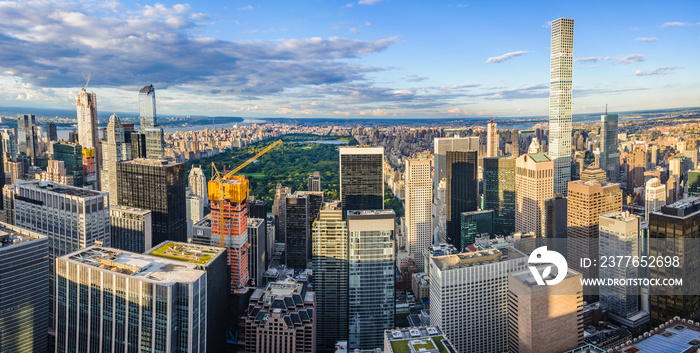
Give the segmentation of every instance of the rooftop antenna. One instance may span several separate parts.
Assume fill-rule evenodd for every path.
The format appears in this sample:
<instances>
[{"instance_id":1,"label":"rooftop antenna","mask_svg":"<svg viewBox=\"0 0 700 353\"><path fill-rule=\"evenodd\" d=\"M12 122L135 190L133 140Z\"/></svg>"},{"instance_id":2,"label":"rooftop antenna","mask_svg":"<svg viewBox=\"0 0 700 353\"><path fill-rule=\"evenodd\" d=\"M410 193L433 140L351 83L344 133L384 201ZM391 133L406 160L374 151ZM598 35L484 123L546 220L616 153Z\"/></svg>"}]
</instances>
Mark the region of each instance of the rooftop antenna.
<instances>
[{"instance_id":1,"label":"rooftop antenna","mask_svg":"<svg viewBox=\"0 0 700 353\"><path fill-rule=\"evenodd\" d=\"M608 106L606 103L605 114L606 115L608 115Z\"/></svg>"}]
</instances>

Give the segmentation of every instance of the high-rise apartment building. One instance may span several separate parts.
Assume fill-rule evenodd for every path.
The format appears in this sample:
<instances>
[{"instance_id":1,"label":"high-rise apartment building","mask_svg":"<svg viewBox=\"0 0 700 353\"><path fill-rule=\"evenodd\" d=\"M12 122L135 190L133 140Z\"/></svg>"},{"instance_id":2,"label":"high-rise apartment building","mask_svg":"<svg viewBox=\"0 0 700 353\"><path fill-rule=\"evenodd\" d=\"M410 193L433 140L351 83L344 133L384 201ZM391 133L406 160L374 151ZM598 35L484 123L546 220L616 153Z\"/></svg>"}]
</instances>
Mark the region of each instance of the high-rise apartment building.
<instances>
[{"instance_id":1,"label":"high-rise apartment building","mask_svg":"<svg viewBox=\"0 0 700 353\"><path fill-rule=\"evenodd\" d=\"M554 162L546 155L542 153L522 155L516 159L515 184L516 207L515 212L515 231L524 233L533 232L538 236L543 236L546 232L546 214L545 201L553 197Z\"/></svg>"},{"instance_id":2,"label":"high-rise apartment building","mask_svg":"<svg viewBox=\"0 0 700 353\"><path fill-rule=\"evenodd\" d=\"M208 301L208 277L202 268L211 254L194 254L191 261L180 261L175 259L134 253L107 247L91 247L59 257L56 262L56 352L126 352L139 351L162 352L207 352L207 307L213 304ZM181 256L174 252L169 252L170 256Z\"/></svg>"},{"instance_id":3,"label":"high-rise apartment building","mask_svg":"<svg viewBox=\"0 0 700 353\"><path fill-rule=\"evenodd\" d=\"M503 236L509 235L515 231L515 212L516 206L515 183L516 158L512 157L500 157L496 158L483 158L483 164L484 210L494 210L494 233Z\"/></svg>"},{"instance_id":4,"label":"high-rise apartment building","mask_svg":"<svg viewBox=\"0 0 700 353\"><path fill-rule=\"evenodd\" d=\"M65 163L63 161L53 160L49 160L46 171L41 173L41 181L49 181L54 183L66 185L73 186L74 184L73 176L68 174L65 167Z\"/></svg>"},{"instance_id":5,"label":"high-rise apartment building","mask_svg":"<svg viewBox=\"0 0 700 353\"><path fill-rule=\"evenodd\" d=\"M117 163L118 204L125 206L150 210L152 214L152 229L153 243L157 244L167 240L186 242L187 238L186 224L185 170L183 163L173 163L160 160L137 159Z\"/></svg>"},{"instance_id":6,"label":"high-rise apartment building","mask_svg":"<svg viewBox=\"0 0 700 353\"><path fill-rule=\"evenodd\" d=\"M186 205L187 227L187 238L191 240L192 234L192 226L201 220L205 215L205 206L203 200L201 196L192 194L188 192L186 199Z\"/></svg>"},{"instance_id":7,"label":"high-rise apartment building","mask_svg":"<svg viewBox=\"0 0 700 353\"><path fill-rule=\"evenodd\" d=\"M2 223L0 227L0 290L0 351L16 353L46 352L48 348L49 306L49 265L45 258L48 256L48 238L38 233L28 231Z\"/></svg>"},{"instance_id":8,"label":"high-rise apartment building","mask_svg":"<svg viewBox=\"0 0 700 353\"><path fill-rule=\"evenodd\" d=\"M347 215L348 247L348 259L349 265L348 274L348 346L350 350L359 349L373 349L382 347L384 330L395 328L395 279L394 275L395 257L394 241L395 215L393 210L366 210L362 211L348 211Z\"/></svg>"},{"instance_id":9,"label":"high-rise apartment building","mask_svg":"<svg viewBox=\"0 0 700 353\"><path fill-rule=\"evenodd\" d=\"M150 128L157 126L155 89L154 89L153 85L148 85L139 90L139 117L140 121L141 129Z\"/></svg>"},{"instance_id":10,"label":"high-rise apartment building","mask_svg":"<svg viewBox=\"0 0 700 353\"><path fill-rule=\"evenodd\" d=\"M431 169L432 159L427 156L421 156L417 158L408 158L406 161L406 168L404 174L405 184L405 218L404 222L406 234L407 244L406 248L410 257L416 264L420 268L424 267L424 263L422 253L433 242L432 223L432 188Z\"/></svg>"},{"instance_id":11,"label":"high-rise apartment building","mask_svg":"<svg viewBox=\"0 0 700 353\"><path fill-rule=\"evenodd\" d=\"M313 227L312 239L313 243L312 267L313 271L313 286L316 293L317 323L317 353L334 352L337 341L347 340L348 334L348 265L348 243L347 224L343 220L341 208L339 202L326 203Z\"/></svg>"},{"instance_id":12,"label":"high-rise apartment building","mask_svg":"<svg viewBox=\"0 0 700 353\"><path fill-rule=\"evenodd\" d=\"M321 179L320 172L316 171L308 177L308 190L311 191L315 191L317 192L322 191L321 188Z\"/></svg>"},{"instance_id":13,"label":"high-rise apartment building","mask_svg":"<svg viewBox=\"0 0 700 353\"><path fill-rule=\"evenodd\" d=\"M95 190L100 190L102 153L98 135L98 130L97 101L95 93L89 93L83 88L78 94L77 104L78 136L78 142L83 149L84 184Z\"/></svg>"},{"instance_id":14,"label":"high-rise apartment building","mask_svg":"<svg viewBox=\"0 0 700 353\"><path fill-rule=\"evenodd\" d=\"M498 353L507 351L508 347L508 274L526 269L527 258L525 254L511 247L495 249L435 257L430 258L431 265L430 276L430 324L441 328L443 332L451 341L458 352L465 353Z\"/></svg>"},{"instance_id":15,"label":"high-rise apartment building","mask_svg":"<svg viewBox=\"0 0 700 353\"><path fill-rule=\"evenodd\" d=\"M110 212L110 224L111 246L117 249L138 253L143 253L154 245L152 234L152 211L145 209L136 208L118 205L111 205L109 210Z\"/></svg>"},{"instance_id":16,"label":"high-rise apartment building","mask_svg":"<svg viewBox=\"0 0 700 353\"><path fill-rule=\"evenodd\" d=\"M554 163L554 176L553 181L554 193L566 194L567 190L567 184L571 179L571 143L572 121L572 87L574 28L574 19L559 18L551 22L551 47L550 80L549 121L549 155Z\"/></svg>"},{"instance_id":17,"label":"high-rise apartment building","mask_svg":"<svg viewBox=\"0 0 700 353\"><path fill-rule=\"evenodd\" d=\"M478 204L478 163L476 151L446 151L446 163L447 167L446 178L446 214L447 240L458 249L463 249L461 242L461 214L464 212L476 211Z\"/></svg>"},{"instance_id":18,"label":"high-rise apartment building","mask_svg":"<svg viewBox=\"0 0 700 353\"><path fill-rule=\"evenodd\" d=\"M645 220L648 221L650 213L661 209L661 207L665 206L667 197L666 192L666 185L661 183L658 178L651 178L646 182L645 187Z\"/></svg>"},{"instance_id":19,"label":"high-rise apartment building","mask_svg":"<svg viewBox=\"0 0 700 353\"><path fill-rule=\"evenodd\" d=\"M383 171L384 153L384 147L353 146L353 147L339 147L340 159L340 195L343 211L352 210L380 210L384 208L384 175Z\"/></svg>"},{"instance_id":20,"label":"high-rise apartment building","mask_svg":"<svg viewBox=\"0 0 700 353\"><path fill-rule=\"evenodd\" d=\"M323 203L323 192L308 192L298 191L293 194L287 195L285 216L286 238L285 242L286 246L286 263L287 267L297 269L305 269L307 266L307 262L311 260L312 243L311 245L311 233L312 223L318 215Z\"/></svg>"},{"instance_id":21,"label":"high-rise apartment building","mask_svg":"<svg viewBox=\"0 0 700 353\"><path fill-rule=\"evenodd\" d=\"M105 161L103 171L102 191L110 193L110 205L116 205L118 200L117 191L117 163L126 160L125 156L123 155L124 133L120 118L115 113L110 117L106 132L106 138L107 142L104 152Z\"/></svg>"},{"instance_id":22,"label":"high-rise apartment building","mask_svg":"<svg viewBox=\"0 0 700 353\"><path fill-rule=\"evenodd\" d=\"M307 290L303 283L299 283L292 280L285 280L270 283L264 288L257 288L251 296L245 323L245 337L246 347L245 352L256 353L311 353L316 352L316 345L317 315L315 293Z\"/></svg>"},{"instance_id":23,"label":"high-rise apartment building","mask_svg":"<svg viewBox=\"0 0 700 353\"><path fill-rule=\"evenodd\" d=\"M55 123L49 122L46 125L46 129L47 137L48 141L56 141L58 140L57 131L57 127Z\"/></svg>"},{"instance_id":24,"label":"high-rise apartment building","mask_svg":"<svg viewBox=\"0 0 700 353\"><path fill-rule=\"evenodd\" d=\"M620 183L620 154L618 146L618 141L617 137L618 133L618 114L607 114L607 111L606 114L601 116L601 130L599 150L600 151L599 164L600 168L606 172L607 182Z\"/></svg>"},{"instance_id":25,"label":"high-rise apartment building","mask_svg":"<svg viewBox=\"0 0 700 353\"><path fill-rule=\"evenodd\" d=\"M35 115L33 114L17 114L17 135L18 155L23 156L28 158L32 166L36 165L36 159L38 151L38 138Z\"/></svg>"},{"instance_id":26,"label":"high-rise apartment building","mask_svg":"<svg viewBox=\"0 0 700 353\"><path fill-rule=\"evenodd\" d=\"M208 197L207 180L201 166L192 168L188 176L188 180L190 189L193 194L198 195L202 197L205 204L208 204Z\"/></svg>"},{"instance_id":27,"label":"high-rise apartment building","mask_svg":"<svg viewBox=\"0 0 700 353\"><path fill-rule=\"evenodd\" d=\"M582 258L599 259L599 216L605 214L622 210L622 193L618 183L602 183L595 181L574 181L568 183L567 210L567 258L569 267L581 273L584 278L598 278L599 272L597 267L581 267Z\"/></svg>"},{"instance_id":28,"label":"high-rise apartment building","mask_svg":"<svg viewBox=\"0 0 700 353\"><path fill-rule=\"evenodd\" d=\"M699 234L700 216L700 196L692 196L662 207L660 211L649 213L649 257L678 257L678 266L649 267L648 271L650 280L679 279L683 280L683 286L658 286L650 287L650 322L652 326L661 324L676 316L682 317L695 321L700 319L700 297L698 293L698 278L700 278L700 264L697 257L700 252Z\"/></svg>"},{"instance_id":29,"label":"high-rise apartment building","mask_svg":"<svg viewBox=\"0 0 700 353\"><path fill-rule=\"evenodd\" d=\"M57 161L62 161L66 171L66 176L72 176L73 184L70 186L82 187L84 182L83 160L82 147L78 144L67 142L53 143L53 159Z\"/></svg>"},{"instance_id":30,"label":"high-rise apartment building","mask_svg":"<svg viewBox=\"0 0 700 353\"><path fill-rule=\"evenodd\" d=\"M499 157L499 145L500 139L497 128L497 124L491 119L487 124L487 152L485 157Z\"/></svg>"},{"instance_id":31,"label":"high-rise apartment building","mask_svg":"<svg viewBox=\"0 0 700 353\"><path fill-rule=\"evenodd\" d=\"M508 313L509 317L508 338L508 353L560 353L579 347L584 344L583 305L581 274L572 270L568 271L562 282L555 285L538 285L530 269L513 273L508 276ZM545 269L537 269L541 273Z\"/></svg>"},{"instance_id":32,"label":"high-rise apartment building","mask_svg":"<svg viewBox=\"0 0 700 353\"><path fill-rule=\"evenodd\" d=\"M263 275L269 262L267 251L267 225L265 219L255 218L248 218L248 232L250 244L248 270L255 287L263 283Z\"/></svg>"}]
</instances>

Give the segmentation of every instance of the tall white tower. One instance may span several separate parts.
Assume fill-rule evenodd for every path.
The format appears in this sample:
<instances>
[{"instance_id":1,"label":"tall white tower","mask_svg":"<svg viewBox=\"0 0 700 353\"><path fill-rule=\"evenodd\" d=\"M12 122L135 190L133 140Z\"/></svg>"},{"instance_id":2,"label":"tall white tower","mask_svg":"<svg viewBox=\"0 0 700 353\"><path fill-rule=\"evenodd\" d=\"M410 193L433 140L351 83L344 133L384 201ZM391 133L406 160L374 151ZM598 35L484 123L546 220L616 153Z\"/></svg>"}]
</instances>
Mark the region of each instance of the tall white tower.
<instances>
[{"instance_id":1,"label":"tall white tower","mask_svg":"<svg viewBox=\"0 0 700 353\"><path fill-rule=\"evenodd\" d=\"M486 157L498 157L499 153L498 154L499 144L499 137L497 129L497 125L491 118L487 126L487 153Z\"/></svg>"},{"instance_id":2,"label":"tall white tower","mask_svg":"<svg viewBox=\"0 0 700 353\"><path fill-rule=\"evenodd\" d=\"M78 141L83 150L83 164L85 172L85 177L84 181L87 186L92 185L93 190L100 190L100 181L101 168L100 164L102 159L101 147L98 139L97 120L97 101L95 93L88 93L84 86L79 93L76 105L77 109Z\"/></svg>"},{"instance_id":3,"label":"tall white tower","mask_svg":"<svg viewBox=\"0 0 700 353\"><path fill-rule=\"evenodd\" d=\"M200 165L199 167L193 167L188 176L190 189L191 189L192 193L199 196L203 199L205 204L208 204L208 189L207 180L205 175Z\"/></svg>"},{"instance_id":4,"label":"tall white tower","mask_svg":"<svg viewBox=\"0 0 700 353\"><path fill-rule=\"evenodd\" d=\"M424 267L424 260L422 252L432 245L432 190L431 167L431 158L423 155L416 158L410 158L406 160L405 179L406 201L405 225L407 238L407 248L409 255L420 269Z\"/></svg>"},{"instance_id":5,"label":"tall white tower","mask_svg":"<svg viewBox=\"0 0 700 353\"><path fill-rule=\"evenodd\" d=\"M550 86L549 119L549 155L554 161L554 193L567 193L567 184L571 179L571 143L572 121L572 82L573 60L573 41L574 19L559 18L552 22L551 39Z\"/></svg>"},{"instance_id":6,"label":"tall white tower","mask_svg":"<svg viewBox=\"0 0 700 353\"><path fill-rule=\"evenodd\" d=\"M104 177L102 185L102 191L108 192L110 195L110 205L117 205L117 163L126 160L122 146L124 142L124 130L119 117L114 113L110 118L107 128L106 145L104 153L105 160L104 171Z\"/></svg>"}]
</instances>

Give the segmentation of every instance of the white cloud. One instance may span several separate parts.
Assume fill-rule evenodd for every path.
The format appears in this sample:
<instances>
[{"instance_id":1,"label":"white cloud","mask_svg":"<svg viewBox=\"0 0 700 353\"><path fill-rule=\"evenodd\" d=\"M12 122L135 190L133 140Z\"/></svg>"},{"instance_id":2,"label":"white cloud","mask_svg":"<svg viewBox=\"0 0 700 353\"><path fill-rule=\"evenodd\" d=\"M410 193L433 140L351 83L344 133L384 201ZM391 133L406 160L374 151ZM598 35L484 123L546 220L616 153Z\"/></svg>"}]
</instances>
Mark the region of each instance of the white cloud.
<instances>
[{"instance_id":1,"label":"white cloud","mask_svg":"<svg viewBox=\"0 0 700 353\"><path fill-rule=\"evenodd\" d=\"M361 0L357 3L363 5L372 5L377 3L381 1L382 0Z\"/></svg>"},{"instance_id":2,"label":"white cloud","mask_svg":"<svg viewBox=\"0 0 700 353\"><path fill-rule=\"evenodd\" d=\"M649 42L654 42L658 40L658 38L652 37L639 37L634 40L638 41Z\"/></svg>"},{"instance_id":3,"label":"white cloud","mask_svg":"<svg viewBox=\"0 0 700 353\"><path fill-rule=\"evenodd\" d=\"M492 63L499 63L514 57L523 55L527 53L527 51L517 51L515 52L511 52L495 57L491 57L487 59L485 63L487 64Z\"/></svg>"},{"instance_id":4,"label":"white cloud","mask_svg":"<svg viewBox=\"0 0 700 353\"><path fill-rule=\"evenodd\" d=\"M573 61L577 62L590 63L595 63L599 61L608 60L611 58L608 56L604 56L606 57L592 57L578 58Z\"/></svg>"},{"instance_id":5,"label":"white cloud","mask_svg":"<svg viewBox=\"0 0 700 353\"><path fill-rule=\"evenodd\" d=\"M696 25L694 23L676 22L667 22L663 24L662 27L679 27L688 26L692 26Z\"/></svg>"},{"instance_id":6,"label":"white cloud","mask_svg":"<svg viewBox=\"0 0 700 353\"><path fill-rule=\"evenodd\" d=\"M241 7L236 10L243 11L251 11L255 8L251 5L246 5L248 6Z\"/></svg>"},{"instance_id":7,"label":"white cloud","mask_svg":"<svg viewBox=\"0 0 700 353\"><path fill-rule=\"evenodd\" d=\"M635 73L636 76L641 76L660 75L665 75L669 73L669 71L675 70L677 69L681 69L684 67L662 67L647 71L637 70Z\"/></svg>"},{"instance_id":8,"label":"white cloud","mask_svg":"<svg viewBox=\"0 0 700 353\"><path fill-rule=\"evenodd\" d=\"M641 62L645 60L644 56L640 54L634 54L630 55L622 56L618 57L618 63L621 64L625 64L632 63Z\"/></svg>"}]
</instances>

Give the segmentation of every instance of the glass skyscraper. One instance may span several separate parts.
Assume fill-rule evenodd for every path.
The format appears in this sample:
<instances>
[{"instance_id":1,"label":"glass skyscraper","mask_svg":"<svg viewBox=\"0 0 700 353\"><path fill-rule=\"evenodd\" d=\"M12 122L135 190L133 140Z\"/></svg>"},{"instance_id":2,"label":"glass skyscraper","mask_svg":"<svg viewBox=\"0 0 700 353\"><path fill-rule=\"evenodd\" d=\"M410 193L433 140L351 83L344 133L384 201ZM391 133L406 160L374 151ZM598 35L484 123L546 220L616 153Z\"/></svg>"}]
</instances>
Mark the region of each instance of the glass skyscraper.
<instances>
[{"instance_id":1,"label":"glass skyscraper","mask_svg":"<svg viewBox=\"0 0 700 353\"><path fill-rule=\"evenodd\" d=\"M464 247L475 243L475 239L480 236L484 236L489 237L494 234L494 210L481 210L479 211L465 212L461 214L461 245Z\"/></svg>"},{"instance_id":2,"label":"glass skyscraper","mask_svg":"<svg viewBox=\"0 0 700 353\"><path fill-rule=\"evenodd\" d=\"M53 160L63 161L66 170L66 174L73 177L73 186L82 187L84 178L83 169L82 147L78 144L67 142L58 142L53 145Z\"/></svg>"},{"instance_id":3,"label":"glass skyscraper","mask_svg":"<svg viewBox=\"0 0 700 353\"><path fill-rule=\"evenodd\" d=\"M618 132L618 114L612 114L610 115L606 114L601 116L601 135L599 151L600 151L599 163L599 167L606 172L607 182L620 183L620 153L618 147L618 140L617 136Z\"/></svg>"},{"instance_id":4,"label":"glass skyscraper","mask_svg":"<svg viewBox=\"0 0 700 353\"><path fill-rule=\"evenodd\" d=\"M448 151L446 160L447 168L446 176L447 180L446 189L446 194L447 234L448 242L453 245L459 250L463 249L461 242L461 229L460 224L462 212L476 211L478 206L477 155L477 151Z\"/></svg>"},{"instance_id":5,"label":"glass skyscraper","mask_svg":"<svg viewBox=\"0 0 700 353\"><path fill-rule=\"evenodd\" d=\"M500 157L498 158L484 158L483 163L484 208L487 210L494 210L494 234L506 236L509 235L515 231L515 209L516 205L515 186L515 169L516 157Z\"/></svg>"},{"instance_id":6,"label":"glass skyscraper","mask_svg":"<svg viewBox=\"0 0 700 353\"><path fill-rule=\"evenodd\" d=\"M149 85L142 88L139 93L139 113L141 129L153 127L157 125L156 118L156 103L155 90L153 85Z\"/></svg>"},{"instance_id":7,"label":"glass skyscraper","mask_svg":"<svg viewBox=\"0 0 700 353\"><path fill-rule=\"evenodd\" d=\"M384 208L384 184L383 165L384 151L383 147L368 147L340 147L340 194L343 211L352 210L375 210Z\"/></svg>"},{"instance_id":8,"label":"glass skyscraper","mask_svg":"<svg viewBox=\"0 0 700 353\"><path fill-rule=\"evenodd\" d=\"M550 99L549 104L549 155L554 162L554 172L553 193L567 194L567 182L571 180L571 142L572 120L572 87L574 19L558 18L551 23Z\"/></svg>"},{"instance_id":9,"label":"glass skyscraper","mask_svg":"<svg viewBox=\"0 0 700 353\"><path fill-rule=\"evenodd\" d=\"M38 148L37 143L38 142L35 115L33 114L18 114L17 119L17 130L18 152L19 155L29 158L32 166L36 165L36 160Z\"/></svg>"}]
</instances>

